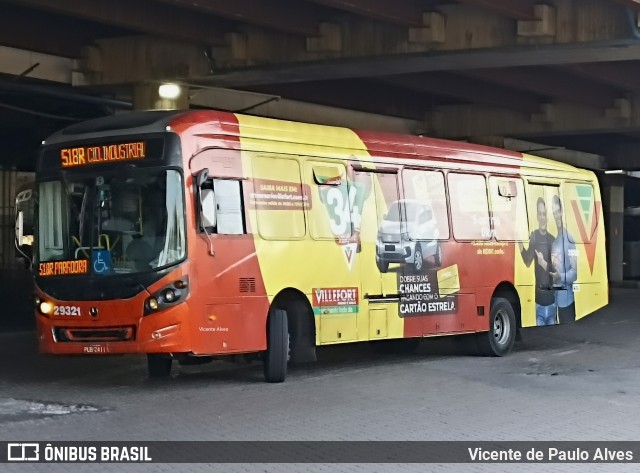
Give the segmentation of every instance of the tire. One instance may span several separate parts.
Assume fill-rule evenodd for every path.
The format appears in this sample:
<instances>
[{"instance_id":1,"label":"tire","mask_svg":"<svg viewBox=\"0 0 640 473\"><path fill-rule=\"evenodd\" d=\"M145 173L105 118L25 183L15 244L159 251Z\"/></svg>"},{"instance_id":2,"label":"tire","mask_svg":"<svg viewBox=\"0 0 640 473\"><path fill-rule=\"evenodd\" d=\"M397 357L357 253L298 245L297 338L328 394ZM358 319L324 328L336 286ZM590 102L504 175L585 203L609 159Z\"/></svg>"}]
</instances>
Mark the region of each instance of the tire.
<instances>
[{"instance_id":1,"label":"tire","mask_svg":"<svg viewBox=\"0 0 640 473\"><path fill-rule=\"evenodd\" d=\"M515 313L511 304L506 298L496 297L491 300L490 321L490 327L488 332L480 333L476 335L479 354L486 356L505 356L510 352L514 344L517 329Z\"/></svg>"},{"instance_id":2,"label":"tire","mask_svg":"<svg viewBox=\"0 0 640 473\"><path fill-rule=\"evenodd\" d=\"M315 320L311 309L306 301L297 300L286 303L286 308L289 332L289 365L309 363L317 361L315 339Z\"/></svg>"},{"instance_id":3,"label":"tire","mask_svg":"<svg viewBox=\"0 0 640 473\"><path fill-rule=\"evenodd\" d=\"M165 378L170 376L172 365L172 358L168 356L164 355L156 354L147 354L148 369L148 373L151 378Z\"/></svg>"},{"instance_id":4,"label":"tire","mask_svg":"<svg viewBox=\"0 0 640 473\"><path fill-rule=\"evenodd\" d=\"M376 258L376 265L378 269L381 273L387 273L389 267L389 263L378 258Z\"/></svg>"},{"instance_id":5,"label":"tire","mask_svg":"<svg viewBox=\"0 0 640 473\"><path fill-rule=\"evenodd\" d=\"M420 244L416 244L415 250L414 251L414 255L413 268L416 273L420 273L423 270L424 266L424 255Z\"/></svg>"},{"instance_id":6,"label":"tire","mask_svg":"<svg viewBox=\"0 0 640 473\"><path fill-rule=\"evenodd\" d=\"M284 381L286 377L289 352L289 338L287 312L281 309L272 309L269 314L267 324L267 349L264 360L264 373L265 381L271 383L279 383Z\"/></svg>"}]
</instances>

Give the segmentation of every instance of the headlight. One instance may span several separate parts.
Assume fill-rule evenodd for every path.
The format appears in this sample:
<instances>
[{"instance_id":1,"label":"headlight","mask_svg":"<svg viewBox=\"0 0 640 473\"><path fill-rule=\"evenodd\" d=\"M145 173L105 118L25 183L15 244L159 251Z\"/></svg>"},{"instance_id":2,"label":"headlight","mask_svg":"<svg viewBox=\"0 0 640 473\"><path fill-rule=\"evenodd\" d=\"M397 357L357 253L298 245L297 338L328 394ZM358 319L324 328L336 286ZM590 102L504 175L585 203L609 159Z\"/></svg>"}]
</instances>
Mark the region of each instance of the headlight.
<instances>
[{"instance_id":1,"label":"headlight","mask_svg":"<svg viewBox=\"0 0 640 473\"><path fill-rule=\"evenodd\" d=\"M188 285L188 278L183 279L185 280L179 280L174 283L174 286L178 289L185 289Z\"/></svg>"},{"instance_id":2,"label":"headlight","mask_svg":"<svg viewBox=\"0 0 640 473\"><path fill-rule=\"evenodd\" d=\"M152 297L148 299L147 304L149 308L153 310L157 310L159 308L159 304L157 299L154 297Z\"/></svg>"},{"instance_id":3,"label":"headlight","mask_svg":"<svg viewBox=\"0 0 640 473\"><path fill-rule=\"evenodd\" d=\"M40 303L39 308L40 312L44 315L50 315L53 311L55 306L51 303L46 301L44 301Z\"/></svg>"},{"instance_id":4,"label":"headlight","mask_svg":"<svg viewBox=\"0 0 640 473\"><path fill-rule=\"evenodd\" d=\"M170 287L163 292L164 297L165 301L170 303L175 301L176 299L176 294Z\"/></svg>"},{"instance_id":5,"label":"headlight","mask_svg":"<svg viewBox=\"0 0 640 473\"><path fill-rule=\"evenodd\" d=\"M184 275L184 277L156 291L145 301L144 308L144 315L148 315L165 309L181 302L186 298L189 292L189 286L188 277Z\"/></svg>"}]
</instances>

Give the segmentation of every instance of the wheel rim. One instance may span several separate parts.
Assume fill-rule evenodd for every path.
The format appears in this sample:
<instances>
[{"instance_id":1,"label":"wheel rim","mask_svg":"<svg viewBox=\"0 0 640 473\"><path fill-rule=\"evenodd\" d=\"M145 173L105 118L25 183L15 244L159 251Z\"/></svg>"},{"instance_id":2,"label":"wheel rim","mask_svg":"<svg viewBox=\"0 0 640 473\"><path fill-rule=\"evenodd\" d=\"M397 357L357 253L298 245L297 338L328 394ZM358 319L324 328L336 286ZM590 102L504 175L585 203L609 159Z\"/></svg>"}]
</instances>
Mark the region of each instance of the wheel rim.
<instances>
[{"instance_id":1,"label":"wheel rim","mask_svg":"<svg viewBox=\"0 0 640 473\"><path fill-rule=\"evenodd\" d=\"M493 333L495 340L498 345L502 345L506 344L510 334L510 328L508 316L504 310L499 310L496 314L493 325Z\"/></svg>"},{"instance_id":2,"label":"wheel rim","mask_svg":"<svg viewBox=\"0 0 640 473\"><path fill-rule=\"evenodd\" d=\"M423 257L421 251L422 250L416 249L415 254L415 258L414 265L415 269L419 271L420 270L422 269L423 261Z\"/></svg>"}]
</instances>

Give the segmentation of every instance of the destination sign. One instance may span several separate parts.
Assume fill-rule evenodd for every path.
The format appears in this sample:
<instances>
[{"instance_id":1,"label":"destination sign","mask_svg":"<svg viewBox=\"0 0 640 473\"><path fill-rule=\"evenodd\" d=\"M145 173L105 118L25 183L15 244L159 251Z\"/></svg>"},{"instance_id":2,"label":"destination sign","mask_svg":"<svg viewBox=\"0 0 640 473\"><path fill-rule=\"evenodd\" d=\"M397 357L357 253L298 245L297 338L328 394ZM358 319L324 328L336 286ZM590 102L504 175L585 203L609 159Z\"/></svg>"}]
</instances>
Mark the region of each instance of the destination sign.
<instances>
[{"instance_id":1,"label":"destination sign","mask_svg":"<svg viewBox=\"0 0 640 473\"><path fill-rule=\"evenodd\" d=\"M114 144L65 148L60 150L60 164L64 168L83 166L111 162L138 160L146 158L147 154L146 143L142 141Z\"/></svg>"},{"instance_id":2,"label":"destination sign","mask_svg":"<svg viewBox=\"0 0 640 473\"><path fill-rule=\"evenodd\" d=\"M80 274L87 274L89 269L88 260L71 260L67 261L62 261L44 262L39 264L39 276L45 277L48 276L73 275Z\"/></svg>"}]
</instances>

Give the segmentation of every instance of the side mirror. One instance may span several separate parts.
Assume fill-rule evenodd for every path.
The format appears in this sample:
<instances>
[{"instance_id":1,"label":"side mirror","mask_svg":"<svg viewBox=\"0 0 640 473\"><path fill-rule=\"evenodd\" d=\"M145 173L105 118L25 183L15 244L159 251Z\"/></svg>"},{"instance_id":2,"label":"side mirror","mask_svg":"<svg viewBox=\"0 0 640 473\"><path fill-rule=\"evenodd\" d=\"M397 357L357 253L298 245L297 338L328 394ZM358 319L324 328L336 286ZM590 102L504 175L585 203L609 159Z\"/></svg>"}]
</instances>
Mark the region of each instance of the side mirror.
<instances>
[{"instance_id":1,"label":"side mirror","mask_svg":"<svg viewBox=\"0 0 640 473\"><path fill-rule=\"evenodd\" d=\"M25 235L24 230L24 211L19 211L16 216L15 230L16 244L20 247L29 247L33 246L33 235L29 234Z\"/></svg>"},{"instance_id":2,"label":"side mirror","mask_svg":"<svg viewBox=\"0 0 640 473\"><path fill-rule=\"evenodd\" d=\"M216 227L216 201L215 194L213 189L200 189L201 203L201 219L203 227Z\"/></svg>"},{"instance_id":3,"label":"side mirror","mask_svg":"<svg viewBox=\"0 0 640 473\"><path fill-rule=\"evenodd\" d=\"M30 266L32 259L32 255L33 235L24 235L24 211L19 211L16 216L15 227L15 245L17 251L21 257L25 258L25 265Z\"/></svg>"},{"instance_id":4,"label":"side mirror","mask_svg":"<svg viewBox=\"0 0 640 473\"><path fill-rule=\"evenodd\" d=\"M210 188L202 188L208 182L209 172L208 168L203 168L196 176L196 183L200 206L200 219L203 229L216 226L216 200L214 190Z\"/></svg>"},{"instance_id":5,"label":"side mirror","mask_svg":"<svg viewBox=\"0 0 640 473\"><path fill-rule=\"evenodd\" d=\"M20 246L22 245L22 241L24 234L23 224L24 216L23 211L19 211L16 216L15 227L15 233L16 243L19 247Z\"/></svg>"},{"instance_id":6,"label":"side mirror","mask_svg":"<svg viewBox=\"0 0 640 473\"><path fill-rule=\"evenodd\" d=\"M198 172L196 176L196 184L199 190L201 188L203 184L207 181L209 173L209 172L208 168L205 168Z\"/></svg>"}]
</instances>

